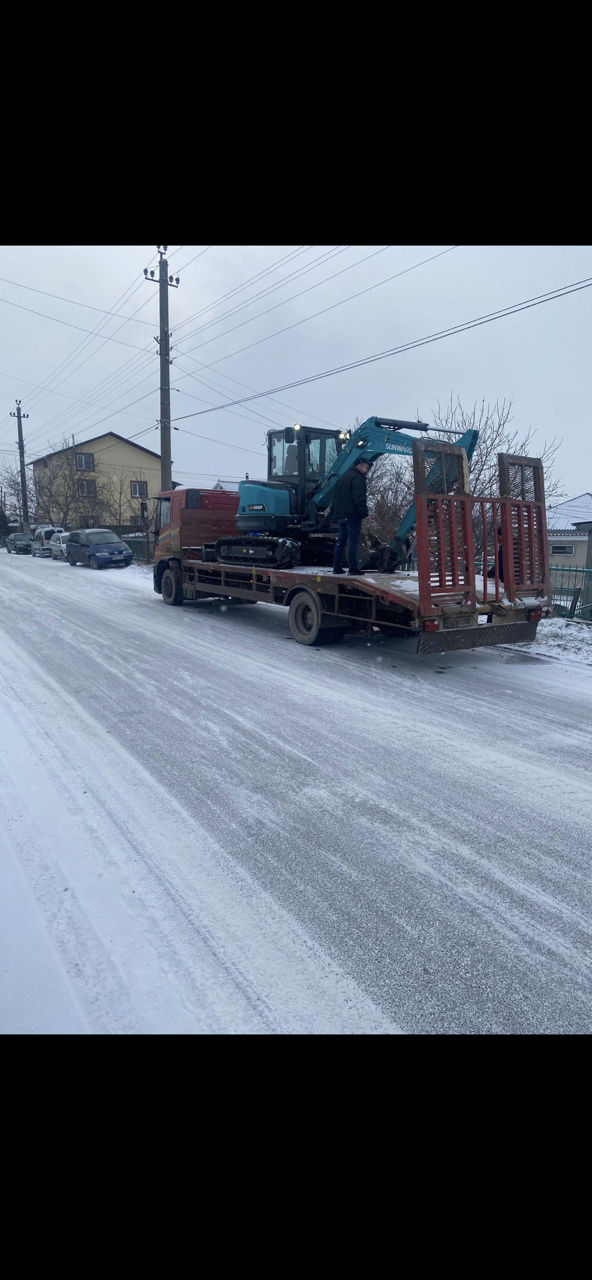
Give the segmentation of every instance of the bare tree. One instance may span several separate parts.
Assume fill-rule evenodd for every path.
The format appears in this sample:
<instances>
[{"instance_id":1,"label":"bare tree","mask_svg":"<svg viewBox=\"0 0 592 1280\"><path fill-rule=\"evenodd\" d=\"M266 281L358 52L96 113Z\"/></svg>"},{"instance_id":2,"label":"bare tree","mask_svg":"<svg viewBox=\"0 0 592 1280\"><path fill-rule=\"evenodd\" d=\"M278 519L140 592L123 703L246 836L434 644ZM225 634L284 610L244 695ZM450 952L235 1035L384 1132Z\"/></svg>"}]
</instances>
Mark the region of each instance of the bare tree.
<instances>
[{"instance_id":1,"label":"bare tree","mask_svg":"<svg viewBox=\"0 0 592 1280\"><path fill-rule=\"evenodd\" d=\"M389 544L413 499L413 479L412 466L408 460L384 455L374 463L367 480L367 498L370 515L369 529L381 542Z\"/></svg>"},{"instance_id":2,"label":"bare tree","mask_svg":"<svg viewBox=\"0 0 592 1280\"><path fill-rule=\"evenodd\" d=\"M0 482L5 492L4 504L8 516L17 520L22 523L23 517L22 494L20 470L19 465L6 464L0 472ZM26 471L26 480L27 500L30 518L35 509L35 493L32 472Z\"/></svg>"},{"instance_id":3,"label":"bare tree","mask_svg":"<svg viewBox=\"0 0 592 1280\"><path fill-rule=\"evenodd\" d=\"M444 408L438 403L433 415L435 430L454 430L460 436L470 429L476 429L480 432L478 442L470 464L471 492L476 496L492 495L498 492L498 473L497 454L501 452L510 454L540 457L544 467L546 500L563 496L560 482L554 474L555 459L562 442L555 439L543 442L542 450L532 442L536 431L532 426L521 430L510 425L513 418L511 399L496 400L495 405L475 402L471 409L464 409L458 397L454 400L452 395Z\"/></svg>"},{"instance_id":4,"label":"bare tree","mask_svg":"<svg viewBox=\"0 0 592 1280\"><path fill-rule=\"evenodd\" d=\"M138 467L134 475L134 482L144 483L146 487L145 498L132 496L131 482L128 469L116 471L108 478L105 490L105 496L109 522L119 527L130 526L133 522L137 528L143 528L142 507L142 501L148 502L148 481L141 466Z\"/></svg>"},{"instance_id":5,"label":"bare tree","mask_svg":"<svg viewBox=\"0 0 592 1280\"><path fill-rule=\"evenodd\" d=\"M512 426L512 400L497 400L494 405L482 401L467 409L453 395L443 408L439 401L433 414L434 434L453 431L457 439L470 429L479 430L479 439L469 466L471 493L477 496L492 496L499 492L497 453L542 457L544 467L546 500L563 496L560 482L554 474L554 462L562 441L544 441L542 450L533 444L534 428L530 427L521 431ZM413 499L414 488L412 468L410 460L385 456L376 460L368 479L368 503L371 516L369 531L382 542L389 544ZM475 532L478 547L483 535L476 517ZM454 436L445 436L451 443ZM353 427L360 425L357 419Z\"/></svg>"},{"instance_id":6,"label":"bare tree","mask_svg":"<svg viewBox=\"0 0 592 1280\"><path fill-rule=\"evenodd\" d=\"M44 463L37 467L35 479L37 521L55 522L65 527L88 526L103 522L109 506L108 486L106 481L95 475L88 477L77 469L75 453L65 439L59 444L52 444Z\"/></svg>"}]
</instances>

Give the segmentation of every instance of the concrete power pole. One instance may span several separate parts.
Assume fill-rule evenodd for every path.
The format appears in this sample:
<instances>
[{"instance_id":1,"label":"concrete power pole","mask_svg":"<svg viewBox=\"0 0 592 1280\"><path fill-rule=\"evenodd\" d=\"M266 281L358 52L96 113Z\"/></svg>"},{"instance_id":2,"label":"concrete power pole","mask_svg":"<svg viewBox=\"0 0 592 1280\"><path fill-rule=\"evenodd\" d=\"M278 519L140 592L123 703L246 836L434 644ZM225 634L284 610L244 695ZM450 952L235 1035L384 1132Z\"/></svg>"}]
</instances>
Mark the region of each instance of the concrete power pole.
<instances>
[{"instance_id":1,"label":"concrete power pole","mask_svg":"<svg viewBox=\"0 0 592 1280\"><path fill-rule=\"evenodd\" d=\"M23 528L26 533L30 532L25 468L23 435L22 432L22 423L21 419L30 417L26 413L21 415L21 400L16 400L17 407L16 412L11 411L10 416L17 418L18 436L18 445L20 461L21 490L23 519Z\"/></svg>"},{"instance_id":2,"label":"concrete power pole","mask_svg":"<svg viewBox=\"0 0 592 1280\"><path fill-rule=\"evenodd\" d=\"M160 334L156 341L159 346L160 364L160 421L161 489L165 491L172 489L170 402L170 345L168 287L179 287L179 277L168 276L168 263L166 258L167 246L157 246L160 257L159 266L159 312ZM154 271L144 268L144 276L156 283Z\"/></svg>"}]
</instances>

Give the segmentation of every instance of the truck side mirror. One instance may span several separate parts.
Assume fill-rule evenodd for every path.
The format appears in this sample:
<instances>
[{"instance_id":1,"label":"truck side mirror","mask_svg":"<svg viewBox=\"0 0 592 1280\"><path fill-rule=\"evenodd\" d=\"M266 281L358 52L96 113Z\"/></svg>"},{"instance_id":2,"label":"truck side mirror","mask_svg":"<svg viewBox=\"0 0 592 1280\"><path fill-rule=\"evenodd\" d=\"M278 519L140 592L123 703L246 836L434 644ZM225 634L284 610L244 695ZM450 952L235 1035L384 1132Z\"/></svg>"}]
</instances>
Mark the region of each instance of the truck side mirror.
<instances>
[{"instance_id":1,"label":"truck side mirror","mask_svg":"<svg viewBox=\"0 0 592 1280\"><path fill-rule=\"evenodd\" d=\"M284 431L284 440L286 444L290 444L294 443L295 437L294 427L287 427Z\"/></svg>"}]
</instances>

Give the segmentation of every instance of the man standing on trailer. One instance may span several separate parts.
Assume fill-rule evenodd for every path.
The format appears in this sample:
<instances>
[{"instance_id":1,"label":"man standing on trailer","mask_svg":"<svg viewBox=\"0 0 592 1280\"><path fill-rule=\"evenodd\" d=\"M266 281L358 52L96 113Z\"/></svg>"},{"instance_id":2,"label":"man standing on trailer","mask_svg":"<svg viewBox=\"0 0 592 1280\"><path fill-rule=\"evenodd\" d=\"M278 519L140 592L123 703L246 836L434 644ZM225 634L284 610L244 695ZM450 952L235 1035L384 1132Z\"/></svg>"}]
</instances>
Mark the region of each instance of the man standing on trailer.
<instances>
[{"instance_id":1,"label":"man standing on trailer","mask_svg":"<svg viewBox=\"0 0 592 1280\"><path fill-rule=\"evenodd\" d=\"M360 576L362 572L358 568L358 551L362 521L369 518L366 495L366 478L372 464L361 457L341 478L337 485L332 511L332 518L337 521L339 530L334 553L333 573L341 575L344 571L342 565L346 541L348 548L348 571L350 576Z\"/></svg>"}]
</instances>

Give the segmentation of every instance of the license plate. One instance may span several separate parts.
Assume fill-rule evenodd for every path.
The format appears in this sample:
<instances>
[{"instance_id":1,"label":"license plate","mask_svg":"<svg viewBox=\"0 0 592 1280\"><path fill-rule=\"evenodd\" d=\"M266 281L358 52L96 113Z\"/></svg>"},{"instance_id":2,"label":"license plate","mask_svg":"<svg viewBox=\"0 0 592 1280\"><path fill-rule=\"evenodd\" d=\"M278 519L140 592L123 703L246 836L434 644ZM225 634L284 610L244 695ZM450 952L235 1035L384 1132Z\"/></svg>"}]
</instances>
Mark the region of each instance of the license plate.
<instances>
[{"instance_id":1,"label":"license plate","mask_svg":"<svg viewBox=\"0 0 592 1280\"><path fill-rule=\"evenodd\" d=\"M474 625L472 617L444 617L444 629L448 628L469 627Z\"/></svg>"}]
</instances>

